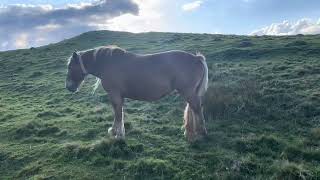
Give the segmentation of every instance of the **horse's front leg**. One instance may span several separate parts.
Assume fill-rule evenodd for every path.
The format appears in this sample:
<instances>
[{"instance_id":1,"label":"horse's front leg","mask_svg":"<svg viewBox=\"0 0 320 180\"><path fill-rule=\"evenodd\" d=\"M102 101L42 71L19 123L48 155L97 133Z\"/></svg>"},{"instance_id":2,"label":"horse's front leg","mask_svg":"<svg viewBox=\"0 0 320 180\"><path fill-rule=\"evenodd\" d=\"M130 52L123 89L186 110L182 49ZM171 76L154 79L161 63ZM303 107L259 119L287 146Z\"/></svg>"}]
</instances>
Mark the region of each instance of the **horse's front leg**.
<instances>
[{"instance_id":1,"label":"horse's front leg","mask_svg":"<svg viewBox=\"0 0 320 180\"><path fill-rule=\"evenodd\" d=\"M117 139L124 139L125 135L124 121L123 116L123 102L124 100L120 95L110 94L110 97L114 112L114 121L112 127L111 126L108 130L108 133L113 136Z\"/></svg>"}]
</instances>

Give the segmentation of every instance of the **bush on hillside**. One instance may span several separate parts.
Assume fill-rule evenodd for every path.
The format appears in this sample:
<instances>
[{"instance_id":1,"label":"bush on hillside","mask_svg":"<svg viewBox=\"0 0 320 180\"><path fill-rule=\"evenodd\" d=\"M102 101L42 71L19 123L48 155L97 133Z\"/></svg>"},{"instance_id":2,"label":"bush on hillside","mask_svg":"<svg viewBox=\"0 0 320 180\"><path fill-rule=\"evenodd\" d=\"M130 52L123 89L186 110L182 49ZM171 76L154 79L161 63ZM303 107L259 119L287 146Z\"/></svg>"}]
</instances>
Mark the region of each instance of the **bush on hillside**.
<instances>
[{"instance_id":1,"label":"bush on hillside","mask_svg":"<svg viewBox=\"0 0 320 180\"><path fill-rule=\"evenodd\" d=\"M231 84L226 84L218 83L214 85L209 87L206 94L204 98L204 110L205 116L213 118L223 117L225 118L238 113L247 111L251 107L255 104L257 99L260 95L260 91L259 86L254 80L244 80Z\"/></svg>"}]
</instances>

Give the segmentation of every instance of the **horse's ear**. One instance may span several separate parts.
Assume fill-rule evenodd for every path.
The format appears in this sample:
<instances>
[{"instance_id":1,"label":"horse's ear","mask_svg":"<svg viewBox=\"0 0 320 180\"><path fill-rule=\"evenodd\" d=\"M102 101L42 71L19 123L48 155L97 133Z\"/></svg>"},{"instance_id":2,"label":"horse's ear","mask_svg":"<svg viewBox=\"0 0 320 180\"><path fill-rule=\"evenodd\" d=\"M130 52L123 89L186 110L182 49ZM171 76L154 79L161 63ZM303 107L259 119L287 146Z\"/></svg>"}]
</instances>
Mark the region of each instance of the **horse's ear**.
<instances>
[{"instance_id":1,"label":"horse's ear","mask_svg":"<svg viewBox=\"0 0 320 180\"><path fill-rule=\"evenodd\" d=\"M75 52L77 51L73 52L73 56L72 54L73 58L77 58L78 56L77 52Z\"/></svg>"},{"instance_id":2,"label":"horse's ear","mask_svg":"<svg viewBox=\"0 0 320 180\"><path fill-rule=\"evenodd\" d=\"M74 59L74 61L77 65L78 61L78 58L79 56L77 52L75 52L77 51L73 52L72 59Z\"/></svg>"}]
</instances>

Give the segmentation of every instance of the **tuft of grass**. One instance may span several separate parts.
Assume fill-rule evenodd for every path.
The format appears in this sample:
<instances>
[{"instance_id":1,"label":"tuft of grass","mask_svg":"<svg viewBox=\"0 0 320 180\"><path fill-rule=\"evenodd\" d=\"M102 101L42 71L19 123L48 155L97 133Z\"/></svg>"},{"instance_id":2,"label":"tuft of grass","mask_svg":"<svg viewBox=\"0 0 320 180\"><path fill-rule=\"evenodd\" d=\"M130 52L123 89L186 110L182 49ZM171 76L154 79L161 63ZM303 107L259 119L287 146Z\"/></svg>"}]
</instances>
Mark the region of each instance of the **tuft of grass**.
<instances>
[{"instance_id":1,"label":"tuft of grass","mask_svg":"<svg viewBox=\"0 0 320 180\"><path fill-rule=\"evenodd\" d=\"M43 75L43 72L39 71L35 71L37 72L33 72L29 77L30 78L35 78Z\"/></svg>"},{"instance_id":2,"label":"tuft of grass","mask_svg":"<svg viewBox=\"0 0 320 180\"><path fill-rule=\"evenodd\" d=\"M112 159L129 159L133 158L136 154L144 152L143 144L135 144L128 146L125 141L121 140L109 139L103 139L105 140L100 140L92 144L84 144L77 142L69 143L65 144L63 148L58 152L54 154L54 156L59 155L63 159L67 161L71 161L75 159L92 162L92 164L97 165L101 165L110 164Z\"/></svg>"},{"instance_id":3,"label":"tuft of grass","mask_svg":"<svg viewBox=\"0 0 320 180\"><path fill-rule=\"evenodd\" d=\"M257 138L251 139L241 139L235 142L235 148L238 152L245 153L253 153L259 156L270 157L275 157L279 155L283 150L286 146L280 139L274 136L268 136L264 135Z\"/></svg>"},{"instance_id":4,"label":"tuft of grass","mask_svg":"<svg viewBox=\"0 0 320 180\"><path fill-rule=\"evenodd\" d=\"M301 180L312 179L313 176L312 176L311 172L305 169L303 165L299 164L292 163L287 161L282 161L280 162L274 166L276 173L275 172L274 177L275 179L284 180Z\"/></svg>"},{"instance_id":5,"label":"tuft of grass","mask_svg":"<svg viewBox=\"0 0 320 180\"><path fill-rule=\"evenodd\" d=\"M76 159L80 159L84 158L88 156L90 152L90 148L86 146L82 145L78 143L68 143L66 144L65 144L62 151L63 157L64 159L69 160Z\"/></svg>"},{"instance_id":6,"label":"tuft of grass","mask_svg":"<svg viewBox=\"0 0 320 180\"><path fill-rule=\"evenodd\" d=\"M37 174L41 171L41 166L39 165L32 165L34 164L27 166L20 171L17 175L17 177L22 178L32 177L33 176Z\"/></svg>"},{"instance_id":7,"label":"tuft of grass","mask_svg":"<svg viewBox=\"0 0 320 180\"><path fill-rule=\"evenodd\" d=\"M132 154L132 149L128 146L127 145L125 141L121 140L118 140L110 139L108 140L102 140L95 143L91 148L91 150L92 152L100 154L104 156L110 156L116 158L127 158L131 156Z\"/></svg>"},{"instance_id":8,"label":"tuft of grass","mask_svg":"<svg viewBox=\"0 0 320 180\"><path fill-rule=\"evenodd\" d=\"M320 128L313 128L311 131L311 137L315 140L320 140Z\"/></svg>"},{"instance_id":9,"label":"tuft of grass","mask_svg":"<svg viewBox=\"0 0 320 180\"><path fill-rule=\"evenodd\" d=\"M37 117L40 118L46 119L47 118L51 118L60 117L63 115L59 113L54 111L43 111L45 112L41 112L37 114Z\"/></svg>"},{"instance_id":10,"label":"tuft of grass","mask_svg":"<svg viewBox=\"0 0 320 180\"><path fill-rule=\"evenodd\" d=\"M47 136L56 135L60 130L59 128L49 124L41 124L34 121L31 121L26 124L23 125L15 130L14 135L15 138L17 139L28 138L32 136L40 137Z\"/></svg>"},{"instance_id":11,"label":"tuft of grass","mask_svg":"<svg viewBox=\"0 0 320 180\"><path fill-rule=\"evenodd\" d=\"M147 158L149 159L144 159L140 160L135 164L129 166L129 171L135 179L154 179L152 180L161 179L173 179L175 174L177 171L170 162L164 160L152 158Z\"/></svg>"},{"instance_id":12,"label":"tuft of grass","mask_svg":"<svg viewBox=\"0 0 320 180\"><path fill-rule=\"evenodd\" d=\"M286 43L286 47L299 46L306 46L307 44L308 43L302 40L296 40L298 41L291 42L287 44Z\"/></svg>"},{"instance_id":13,"label":"tuft of grass","mask_svg":"<svg viewBox=\"0 0 320 180\"><path fill-rule=\"evenodd\" d=\"M242 48L254 46L254 44L249 40L243 40L236 46Z\"/></svg>"},{"instance_id":14,"label":"tuft of grass","mask_svg":"<svg viewBox=\"0 0 320 180\"><path fill-rule=\"evenodd\" d=\"M230 84L224 84L221 82L217 83L213 86L209 87L203 99L204 108L204 112L207 117L215 119L220 117L221 118L227 118L244 113L252 113L249 111L260 111L255 106L261 95L260 92L260 88L258 84L254 80L248 79L242 79ZM254 107L256 109L251 109Z\"/></svg>"}]
</instances>

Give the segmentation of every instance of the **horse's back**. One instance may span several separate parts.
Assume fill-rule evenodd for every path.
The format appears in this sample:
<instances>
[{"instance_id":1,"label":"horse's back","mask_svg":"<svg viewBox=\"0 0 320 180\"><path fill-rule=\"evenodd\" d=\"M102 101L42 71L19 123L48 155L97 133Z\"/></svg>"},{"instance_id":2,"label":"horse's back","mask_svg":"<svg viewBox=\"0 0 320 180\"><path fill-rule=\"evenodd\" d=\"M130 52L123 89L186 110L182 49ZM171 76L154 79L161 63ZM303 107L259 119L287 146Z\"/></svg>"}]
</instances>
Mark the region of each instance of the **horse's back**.
<instances>
[{"instance_id":1,"label":"horse's back","mask_svg":"<svg viewBox=\"0 0 320 180\"><path fill-rule=\"evenodd\" d=\"M166 72L173 78L175 82L174 83L175 88L186 88L187 86L191 86L197 82L203 75L203 64L201 61L201 57L188 53L184 51L169 51L162 53L153 55L155 56L154 61L157 61L157 64L159 65L153 66L156 70L158 66L163 68L162 72Z\"/></svg>"}]
</instances>

